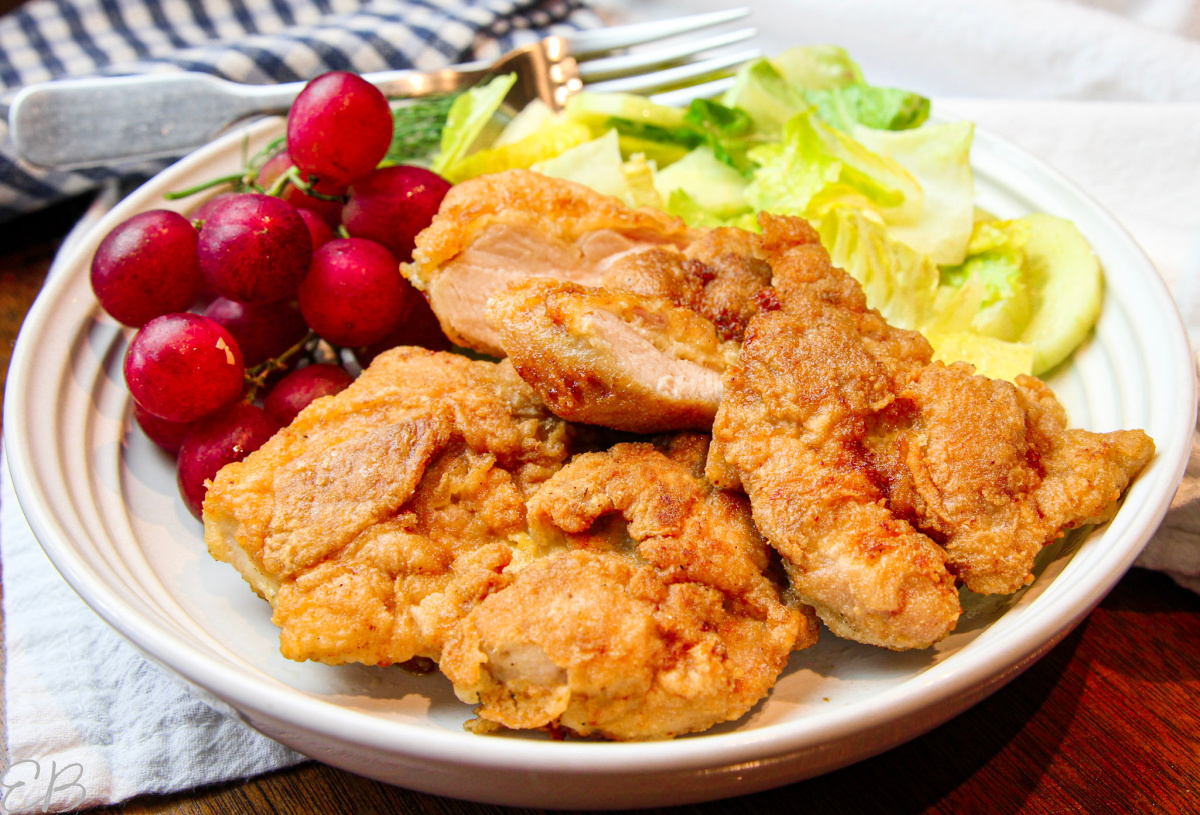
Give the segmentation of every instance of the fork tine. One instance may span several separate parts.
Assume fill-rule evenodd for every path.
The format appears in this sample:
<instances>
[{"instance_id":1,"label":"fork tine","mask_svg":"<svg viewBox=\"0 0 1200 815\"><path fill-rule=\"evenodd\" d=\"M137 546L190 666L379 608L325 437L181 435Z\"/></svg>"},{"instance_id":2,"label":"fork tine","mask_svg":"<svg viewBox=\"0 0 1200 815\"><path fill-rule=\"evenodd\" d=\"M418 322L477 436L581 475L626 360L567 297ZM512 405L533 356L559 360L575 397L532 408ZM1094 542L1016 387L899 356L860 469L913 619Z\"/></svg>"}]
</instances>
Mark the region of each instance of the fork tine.
<instances>
[{"instance_id":1,"label":"fork tine","mask_svg":"<svg viewBox=\"0 0 1200 815\"><path fill-rule=\"evenodd\" d=\"M699 40L683 42L667 47L641 52L581 61L578 64L579 77L586 81L594 81L604 78L627 74L678 61L708 51L719 49L754 37L758 32L753 28L747 28Z\"/></svg>"},{"instance_id":2,"label":"fork tine","mask_svg":"<svg viewBox=\"0 0 1200 815\"><path fill-rule=\"evenodd\" d=\"M649 96L650 100L654 103L670 107L684 107L690 104L693 100L706 98L710 99L718 97L734 86L736 82L736 77L724 77L709 82L683 87Z\"/></svg>"},{"instance_id":3,"label":"fork tine","mask_svg":"<svg viewBox=\"0 0 1200 815\"><path fill-rule=\"evenodd\" d=\"M751 12L747 7L723 11L706 13L664 20L646 22L580 32L565 36L568 53L573 57L629 47L718 25L747 16Z\"/></svg>"},{"instance_id":4,"label":"fork tine","mask_svg":"<svg viewBox=\"0 0 1200 815\"><path fill-rule=\"evenodd\" d=\"M759 49L750 49L733 54L701 60L651 73L637 75L591 83L585 86L587 90L599 92L627 92L642 93L683 83L728 69L763 55Z\"/></svg>"}]
</instances>

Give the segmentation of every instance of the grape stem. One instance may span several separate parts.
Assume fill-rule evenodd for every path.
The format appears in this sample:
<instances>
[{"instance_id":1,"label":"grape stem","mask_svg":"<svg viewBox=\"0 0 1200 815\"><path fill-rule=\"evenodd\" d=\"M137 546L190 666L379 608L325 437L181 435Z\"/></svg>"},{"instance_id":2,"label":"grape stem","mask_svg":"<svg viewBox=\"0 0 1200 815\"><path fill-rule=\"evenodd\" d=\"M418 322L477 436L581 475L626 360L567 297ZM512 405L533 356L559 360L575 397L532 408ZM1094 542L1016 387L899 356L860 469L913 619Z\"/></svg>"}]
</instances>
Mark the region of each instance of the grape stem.
<instances>
[{"instance_id":1,"label":"grape stem","mask_svg":"<svg viewBox=\"0 0 1200 815\"><path fill-rule=\"evenodd\" d=\"M306 181L296 166L292 165L266 190L266 194L271 196L280 197L289 185L294 186L304 194L319 200L333 202L344 202L344 196L323 194L315 190L316 181L312 179Z\"/></svg>"},{"instance_id":2,"label":"grape stem","mask_svg":"<svg viewBox=\"0 0 1200 815\"><path fill-rule=\"evenodd\" d=\"M207 181L193 187L178 191L166 192L163 197L169 200L178 200L204 191L223 184L238 184L244 180L244 173L235 174L221 177Z\"/></svg>"},{"instance_id":3,"label":"grape stem","mask_svg":"<svg viewBox=\"0 0 1200 815\"><path fill-rule=\"evenodd\" d=\"M279 136L262 148L253 156L243 161L248 171L255 174L278 153L286 144L286 136Z\"/></svg>"},{"instance_id":4,"label":"grape stem","mask_svg":"<svg viewBox=\"0 0 1200 815\"><path fill-rule=\"evenodd\" d=\"M279 355L263 362L246 371L247 392L244 401L250 403L254 401L259 390L264 387L267 379L273 372L286 370L291 359L305 350L310 343L317 339L316 333L310 330L303 338Z\"/></svg>"}]
</instances>

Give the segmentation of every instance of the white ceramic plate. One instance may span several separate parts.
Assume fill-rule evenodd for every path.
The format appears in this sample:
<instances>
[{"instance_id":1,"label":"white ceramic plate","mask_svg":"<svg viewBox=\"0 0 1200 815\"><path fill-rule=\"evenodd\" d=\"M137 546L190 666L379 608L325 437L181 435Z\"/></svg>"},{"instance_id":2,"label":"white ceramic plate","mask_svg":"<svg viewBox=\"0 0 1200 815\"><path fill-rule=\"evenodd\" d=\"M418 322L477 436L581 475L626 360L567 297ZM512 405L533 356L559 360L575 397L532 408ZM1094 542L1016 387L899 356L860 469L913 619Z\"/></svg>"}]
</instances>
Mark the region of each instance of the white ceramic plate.
<instances>
[{"instance_id":1,"label":"white ceramic plate","mask_svg":"<svg viewBox=\"0 0 1200 815\"><path fill-rule=\"evenodd\" d=\"M1073 534L1043 554L1035 584L1009 598L965 597L965 613L954 635L926 653L894 653L825 636L817 646L796 654L771 695L742 719L700 735L656 743L553 742L534 736L478 737L461 730L470 713L439 674L418 677L393 669L291 663L280 656L268 608L229 566L210 559L200 530L177 496L172 462L133 428L120 366L129 333L101 314L88 285L88 266L95 247L109 228L140 210L166 206L161 193L239 170L245 139L251 152L281 130L277 120L222 139L170 168L125 200L73 248L34 306L18 341L6 393L5 438L16 490L31 526L54 563L85 601L151 658L182 676L204 698L263 732L317 759L377 779L436 794L510 805L580 808L661 806L742 794L810 777L881 752L945 721L1001 686L1067 634L1125 572L1163 517L1184 468L1195 414L1194 373L1181 321L1155 270L1127 234L1089 199L1045 166L986 133L978 134L974 153L980 204L1002 217L1040 209L1074 219L1106 267L1108 287L1102 317L1093 338L1050 379L1076 425L1099 431L1138 426L1153 435L1160 452L1132 487L1117 517L1105 527Z\"/></svg>"}]
</instances>

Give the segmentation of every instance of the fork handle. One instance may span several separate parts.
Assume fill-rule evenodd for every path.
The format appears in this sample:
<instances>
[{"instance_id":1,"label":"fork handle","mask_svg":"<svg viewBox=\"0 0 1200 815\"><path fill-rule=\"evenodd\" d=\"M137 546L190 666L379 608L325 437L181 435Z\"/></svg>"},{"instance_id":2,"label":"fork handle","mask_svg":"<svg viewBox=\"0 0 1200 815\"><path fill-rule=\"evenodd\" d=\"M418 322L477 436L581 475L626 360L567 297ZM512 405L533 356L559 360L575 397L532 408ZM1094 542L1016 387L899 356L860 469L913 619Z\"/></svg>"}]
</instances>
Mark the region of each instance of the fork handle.
<instances>
[{"instance_id":1,"label":"fork handle","mask_svg":"<svg viewBox=\"0 0 1200 815\"><path fill-rule=\"evenodd\" d=\"M232 123L255 114L286 111L306 83L298 82L273 85L251 85L236 83L207 74L192 72L173 73L61 80L29 86L18 93L9 106L9 128L18 156L33 164L48 168L69 169L180 155L211 140ZM363 75L391 98L413 98L450 92L463 84L463 72L483 71L486 63L470 63L435 72L389 71Z\"/></svg>"}]
</instances>

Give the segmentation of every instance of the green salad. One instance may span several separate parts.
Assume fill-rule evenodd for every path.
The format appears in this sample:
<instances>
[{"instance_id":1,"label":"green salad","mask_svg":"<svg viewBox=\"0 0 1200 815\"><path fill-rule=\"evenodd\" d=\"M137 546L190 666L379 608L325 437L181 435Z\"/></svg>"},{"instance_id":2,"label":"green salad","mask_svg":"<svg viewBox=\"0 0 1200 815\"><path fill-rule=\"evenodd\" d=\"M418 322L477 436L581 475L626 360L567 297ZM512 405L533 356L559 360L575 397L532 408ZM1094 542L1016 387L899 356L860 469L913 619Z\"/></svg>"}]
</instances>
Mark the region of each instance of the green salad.
<instances>
[{"instance_id":1,"label":"green salad","mask_svg":"<svg viewBox=\"0 0 1200 815\"><path fill-rule=\"evenodd\" d=\"M397 148L394 160L424 159L452 182L506 169L525 168L577 181L636 206L658 207L697 227L734 226L757 231L757 211L804 217L815 225L833 260L861 282L870 304L895 325L924 332L943 361L966 360L987 376L1011 379L1022 373L1042 374L1059 364L1083 341L1099 315L1102 292L1101 269L1087 242L1071 222L1045 213L1003 221L976 208L970 153L975 128L969 122L931 123L929 100L912 92L870 85L846 51L834 46L799 47L743 66L732 88L717 100L695 100L688 108L666 107L639 95L579 92L560 114L537 102L528 106L500 128L495 119L514 77L501 77L461 95L449 105L436 142L413 140ZM396 115L419 117L420 107Z\"/></svg>"}]
</instances>

